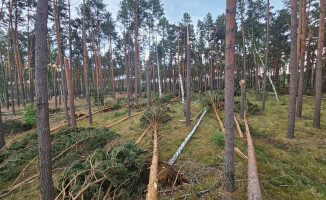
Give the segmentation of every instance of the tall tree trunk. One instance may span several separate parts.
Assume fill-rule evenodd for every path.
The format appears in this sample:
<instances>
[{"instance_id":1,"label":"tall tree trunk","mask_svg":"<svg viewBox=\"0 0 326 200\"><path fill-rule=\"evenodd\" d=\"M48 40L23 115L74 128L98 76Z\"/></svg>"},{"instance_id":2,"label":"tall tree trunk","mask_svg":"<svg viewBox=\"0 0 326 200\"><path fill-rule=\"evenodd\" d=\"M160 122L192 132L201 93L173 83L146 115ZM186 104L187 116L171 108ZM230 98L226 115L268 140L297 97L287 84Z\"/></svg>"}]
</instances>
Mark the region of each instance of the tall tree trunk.
<instances>
[{"instance_id":1,"label":"tall tree trunk","mask_svg":"<svg viewBox=\"0 0 326 200\"><path fill-rule=\"evenodd\" d=\"M1 112L1 102L0 104L0 151L5 145L5 139L3 131L2 115Z\"/></svg>"},{"instance_id":2,"label":"tall tree trunk","mask_svg":"<svg viewBox=\"0 0 326 200\"><path fill-rule=\"evenodd\" d=\"M65 58L64 63L65 61L65 68L66 74L67 84L69 99L69 105L70 113L71 123L73 128L77 128L75 112L74 99L74 93L71 74L71 68L70 70L68 59Z\"/></svg>"},{"instance_id":3,"label":"tall tree trunk","mask_svg":"<svg viewBox=\"0 0 326 200\"><path fill-rule=\"evenodd\" d=\"M178 43L178 53L177 58L178 56L177 60L178 58L178 77L179 77L180 77L180 72L181 74L180 69L180 59L179 61L180 51L179 38L179 34L180 34L178 30L178 39L177 37ZM179 88L178 96L180 99L181 93L181 83L180 85L181 80L178 78L178 80L179 84L178 82Z\"/></svg>"},{"instance_id":4,"label":"tall tree trunk","mask_svg":"<svg viewBox=\"0 0 326 200\"><path fill-rule=\"evenodd\" d=\"M8 72L10 87L12 110L13 115L15 115L14 97L13 85L11 73L11 64L10 47L10 35L11 29L12 11L12 5L10 1L10 0L9 1L9 20L8 25L7 42L7 62Z\"/></svg>"},{"instance_id":5,"label":"tall tree trunk","mask_svg":"<svg viewBox=\"0 0 326 200\"><path fill-rule=\"evenodd\" d=\"M68 112L67 99L66 86L65 82L65 78L63 66L62 48L61 43L60 29L59 14L58 9L57 0L53 0L54 14L56 30L57 43L58 47L58 52L59 62L61 70L61 75L62 91L64 98L64 105L67 124L70 125L70 120Z\"/></svg>"},{"instance_id":6,"label":"tall tree trunk","mask_svg":"<svg viewBox=\"0 0 326 200\"><path fill-rule=\"evenodd\" d=\"M110 43L110 60L111 76L111 95L114 100L115 98L115 87L114 72L113 57L112 47L111 36L111 32L109 33Z\"/></svg>"},{"instance_id":7,"label":"tall tree trunk","mask_svg":"<svg viewBox=\"0 0 326 200\"><path fill-rule=\"evenodd\" d=\"M303 96L304 78L305 57L306 47L306 35L307 19L308 21L306 14L306 0L302 0L303 5L302 8L301 14L304 15L300 18L302 18L302 28L300 42L301 40L301 46L300 65L300 72L299 87L298 91L297 108L297 117L301 118L302 116L302 110Z\"/></svg>"},{"instance_id":8,"label":"tall tree trunk","mask_svg":"<svg viewBox=\"0 0 326 200\"><path fill-rule=\"evenodd\" d=\"M191 50L189 38L188 25L187 27L187 92L186 113L186 126L190 126L190 121L191 103Z\"/></svg>"},{"instance_id":9,"label":"tall tree trunk","mask_svg":"<svg viewBox=\"0 0 326 200\"><path fill-rule=\"evenodd\" d=\"M322 62L323 50L325 27L324 28L325 20L325 0L320 0L320 10L319 31L318 47L317 54L317 66L316 70L315 87L315 103L314 114L313 127L317 129L320 129L320 122L321 104L322 92L321 94L322 86Z\"/></svg>"},{"instance_id":10,"label":"tall tree trunk","mask_svg":"<svg viewBox=\"0 0 326 200\"><path fill-rule=\"evenodd\" d=\"M245 37L244 20L244 15L243 17L244 9L244 4L243 0L241 0L239 1L241 5L240 4L241 20L242 37L243 49L243 79L244 81L241 92L241 101L240 118L243 119L244 119L244 109L245 105L244 105L246 101L246 89L247 85L246 68L246 54Z\"/></svg>"},{"instance_id":11,"label":"tall tree trunk","mask_svg":"<svg viewBox=\"0 0 326 200\"><path fill-rule=\"evenodd\" d=\"M39 0L37 3L37 11L35 25L35 75L36 105L37 115L36 113L37 121L37 128L39 148L39 165L40 187L42 200L49 200L55 198L54 187L52 178L51 163L51 143L50 134L48 102L48 93L47 74L48 70L47 63L47 35L48 31L47 27L48 9L48 0Z\"/></svg>"},{"instance_id":12,"label":"tall tree trunk","mask_svg":"<svg viewBox=\"0 0 326 200\"><path fill-rule=\"evenodd\" d=\"M130 108L130 79L129 68L129 64L127 54L126 38L126 34L127 33L123 32L124 42L124 49L125 57L126 79L127 96L128 100L128 116L131 117ZM129 53L130 55L130 52Z\"/></svg>"},{"instance_id":13,"label":"tall tree trunk","mask_svg":"<svg viewBox=\"0 0 326 200\"><path fill-rule=\"evenodd\" d=\"M33 105L34 102L34 98L33 81L33 74L32 74L33 72L31 68L32 46L32 39L30 42L29 31L29 22L30 18L29 11L28 9L28 21L27 30L28 28L27 33L27 40L28 56L28 73L29 77L28 77L29 79L30 101Z\"/></svg>"},{"instance_id":14,"label":"tall tree trunk","mask_svg":"<svg viewBox=\"0 0 326 200\"><path fill-rule=\"evenodd\" d=\"M306 58L307 62L306 71L304 79L304 85L303 94L306 94L307 89L309 81L309 78L311 74L311 64L312 66L311 57L311 44L313 33L312 35L312 30L309 30L309 37L307 47L307 60Z\"/></svg>"},{"instance_id":15,"label":"tall tree trunk","mask_svg":"<svg viewBox=\"0 0 326 200\"><path fill-rule=\"evenodd\" d=\"M20 54L20 51L18 39L18 15L17 0L15 2L15 30L14 34L15 34L14 40L15 48L15 53L17 61L17 74L19 79L20 87L20 92L22 99L23 106L25 107L25 97L24 80L24 74L23 67ZM16 83L18 87L18 80Z\"/></svg>"},{"instance_id":16,"label":"tall tree trunk","mask_svg":"<svg viewBox=\"0 0 326 200\"><path fill-rule=\"evenodd\" d=\"M90 126L92 123L92 117L91 104L89 90L89 81L88 74L87 59L86 34L85 14L85 0L83 0L83 64L85 88L86 99L88 104L88 108L89 122Z\"/></svg>"},{"instance_id":17,"label":"tall tree trunk","mask_svg":"<svg viewBox=\"0 0 326 200\"><path fill-rule=\"evenodd\" d=\"M266 25L267 23L266 39L266 43L265 60L264 72L263 83L263 93L262 106L261 111L263 111L265 110L266 92L266 88L268 72L269 64L269 54L268 56L269 50L269 32L270 14L270 9L269 0L267 0L267 18Z\"/></svg>"},{"instance_id":18,"label":"tall tree trunk","mask_svg":"<svg viewBox=\"0 0 326 200\"><path fill-rule=\"evenodd\" d=\"M233 192L235 189L235 178L234 155L234 68L235 46L235 33L236 23L235 19L236 9L236 0L227 0L226 15L226 40L225 63L225 152L224 159L223 176L222 185L223 189L229 192Z\"/></svg>"},{"instance_id":19,"label":"tall tree trunk","mask_svg":"<svg viewBox=\"0 0 326 200\"><path fill-rule=\"evenodd\" d=\"M138 102L138 83L139 85L138 78L139 80L138 74L139 76L138 69L138 37L138 0L135 0L135 34L135 54L134 58L135 57L134 61L135 65L135 103L137 106Z\"/></svg>"},{"instance_id":20,"label":"tall tree trunk","mask_svg":"<svg viewBox=\"0 0 326 200\"><path fill-rule=\"evenodd\" d=\"M93 27L92 17L91 4L90 0L88 0L89 11L90 23L91 28L92 46L94 55L95 67L95 73L93 73L95 76L95 85L97 93L97 102L98 108L100 105L100 98L99 81L99 77L98 73L99 69L97 51L95 47L95 41Z\"/></svg>"},{"instance_id":21,"label":"tall tree trunk","mask_svg":"<svg viewBox=\"0 0 326 200\"><path fill-rule=\"evenodd\" d=\"M150 73L151 67L149 59L147 62L146 60L146 81L147 89L146 87L147 93L147 111L151 110L150 109L150 105L151 107L150 103L151 95L151 80Z\"/></svg>"},{"instance_id":22,"label":"tall tree trunk","mask_svg":"<svg viewBox=\"0 0 326 200\"><path fill-rule=\"evenodd\" d=\"M290 88L289 105L288 124L287 129L286 138L292 139L294 138L295 118L296 101L297 87L297 34L297 1L295 0L291 0L291 48L290 69Z\"/></svg>"}]
</instances>

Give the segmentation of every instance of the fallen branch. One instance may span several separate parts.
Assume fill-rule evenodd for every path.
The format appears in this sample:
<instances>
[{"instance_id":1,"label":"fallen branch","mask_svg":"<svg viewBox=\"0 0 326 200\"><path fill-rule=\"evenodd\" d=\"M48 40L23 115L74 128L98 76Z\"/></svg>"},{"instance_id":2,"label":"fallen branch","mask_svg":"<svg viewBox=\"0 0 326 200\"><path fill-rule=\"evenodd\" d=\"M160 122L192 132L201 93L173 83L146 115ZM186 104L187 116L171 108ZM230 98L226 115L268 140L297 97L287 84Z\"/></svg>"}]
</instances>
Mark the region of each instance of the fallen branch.
<instances>
[{"instance_id":1,"label":"fallen branch","mask_svg":"<svg viewBox=\"0 0 326 200\"><path fill-rule=\"evenodd\" d=\"M236 117L234 115L234 119L238 132L240 137L243 138L244 138L242 131Z\"/></svg>"},{"instance_id":2,"label":"fallen branch","mask_svg":"<svg viewBox=\"0 0 326 200\"><path fill-rule=\"evenodd\" d=\"M201 110L198 114L191 119L190 120L190 121L194 121L201 115L202 111ZM183 119L178 121L182 122L185 122L187 120Z\"/></svg>"},{"instance_id":3,"label":"fallen branch","mask_svg":"<svg viewBox=\"0 0 326 200\"><path fill-rule=\"evenodd\" d=\"M225 130L222 120L221 120L217 111L216 106L212 98L212 95L211 98L212 105L214 109L216 116L217 119L220 125L220 127L222 131L222 132L225 136ZM246 157L245 154L242 153L241 150L236 147L234 147L234 151L241 157L247 159L247 155Z\"/></svg>"},{"instance_id":4,"label":"fallen branch","mask_svg":"<svg viewBox=\"0 0 326 200\"><path fill-rule=\"evenodd\" d=\"M248 124L246 115L247 113L245 109L244 114L244 119L245 123L247 140L248 146L248 199L262 199L261 191L260 186L257 168L256 160L253 143L252 140L250 133L249 125Z\"/></svg>"},{"instance_id":5,"label":"fallen branch","mask_svg":"<svg viewBox=\"0 0 326 200\"><path fill-rule=\"evenodd\" d=\"M91 186L104 180L105 180L105 177L102 177L102 178L87 184L83 189L78 192L78 194L72 199L74 200L78 199L81 194L82 196L83 192L84 192Z\"/></svg>"},{"instance_id":6,"label":"fallen branch","mask_svg":"<svg viewBox=\"0 0 326 200\"><path fill-rule=\"evenodd\" d=\"M150 124L147 129L146 129L135 143L135 145L139 143L149 130L150 130L151 126Z\"/></svg>"},{"instance_id":7,"label":"fallen branch","mask_svg":"<svg viewBox=\"0 0 326 200\"><path fill-rule=\"evenodd\" d=\"M202 119L206 113L207 111L206 107L205 110L203 114L201 116L199 120L196 125L195 125L193 129L188 135L184 141L178 149L174 155L170 160L168 163L169 165L173 165L175 161L176 161L178 157L181 153L184 148L194 133L198 127Z\"/></svg>"},{"instance_id":8,"label":"fallen branch","mask_svg":"<svg viewBox=\"0 0 326 200\"><path fill-rule=\"evenodd\" d=\"M126 117L112 124L107 126L107 128L110 128L120 123L129 119L129 117L129 116ZM130 118L133 117L134 117L145 112L146 111L143 111L136 113L130 116Z\"/></svg>"}]
</instances>

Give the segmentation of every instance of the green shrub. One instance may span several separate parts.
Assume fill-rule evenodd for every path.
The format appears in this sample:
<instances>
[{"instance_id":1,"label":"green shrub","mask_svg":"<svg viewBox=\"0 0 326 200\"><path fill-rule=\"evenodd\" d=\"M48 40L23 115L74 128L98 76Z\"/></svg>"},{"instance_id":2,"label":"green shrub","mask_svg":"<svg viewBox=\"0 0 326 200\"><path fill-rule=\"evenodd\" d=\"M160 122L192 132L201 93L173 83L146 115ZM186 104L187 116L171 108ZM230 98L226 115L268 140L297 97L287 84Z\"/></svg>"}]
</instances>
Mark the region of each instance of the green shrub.
<instances>
[{"instance_id":1,"label":"green shrub","mask_svg":"<svg viewBox=\"0 0 326 200\"><path fill-rule=\"evenodd\" d=\"M212 134L210 137L211 141L213 141L215 143L219 145L224 145L225 141L225 138L223 133L219 131L218 130L216 134Z\"/></svg>"},{"instance_id":2,"label":"green shrub","mask_svg":"<svg viewBox=\"0 0 326 200\"><path fill-rule=\"evenodd\" d=\"M27 131L33 128L33 126L29 124L25 123L20 122L22 121L16 120L7 120L3 122L3 131L5 135L12 134L10 133L15 134L22 132Z\"/></svg>"},{"instance_id":3,"label":"green shrub","mask_svg":"<svg viewBox=\"0 0 326 200\"><path fill-rule=\"evenodd\" d=\"M144 113L140 119L141 128L142 127L146 127L152 122L150 121L154 121L158 124L163 123L165 123L171 120L172 119L170 115L168 114L173 111L167 106L163 107L157 106L152 108L151 109L151 110Z\"/></svg>"},{"instance_id":4,"label":"green shrub","mask_svg":"<svg viewBox=\"0 0 326 200\"><path fill-rule=\"evenodd\" d=\"M36 124L36 109L34 105L32 104L28 104L27 106L26 104L25 110L23 114L23 119L25 120L26 124L33 126L37 125Z\"/></svg>"}]
</instances>

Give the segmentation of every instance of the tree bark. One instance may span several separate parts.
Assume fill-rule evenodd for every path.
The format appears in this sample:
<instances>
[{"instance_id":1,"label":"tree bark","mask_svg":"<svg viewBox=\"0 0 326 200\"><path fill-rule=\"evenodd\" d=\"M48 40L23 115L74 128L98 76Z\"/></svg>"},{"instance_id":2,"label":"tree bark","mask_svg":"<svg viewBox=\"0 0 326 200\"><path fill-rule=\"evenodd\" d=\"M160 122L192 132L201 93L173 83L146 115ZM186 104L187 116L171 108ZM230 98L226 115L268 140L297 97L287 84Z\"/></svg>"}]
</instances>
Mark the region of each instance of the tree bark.
<instances>
[{"instance_id":1,"label":"tree bark","mask_svg":"<svg viewBox=\"0 0 326 200\"><path fill-rule=\"evenodd\" d=\"M125 60L126 76L126 83L128 103L128 116L131 117L130 110L130 79L129 68L129 64L127 54L126 38L126 34L127 33L123 32L124 42L124 46Z\"/></svg>"},{"instance_id":2,"label":"tree bark","mask_svg":"<svg viewBox=\"0 0 326 200\"><path fill-rule=\"evenodd\" d=\"M233 192L235 189L235 178L234 155L234 68L235 46L235 39L236 23L235 19L236 9L236 0L227 0L226 15L226 40L225 63L225 150L224 161L223 174L222 185L223 189L229 192Z\"/></svg>"},{"instance_id":3,"label":"tree bark","mask_svg":"<svg viewBox=\"0 0 326 200\"><path fill-rule=\"evenodd\" d=\"M70 120L68 112L67 99L66 87L64 73L63 65L62 48L61 43L60 28L59 15L57 3L57 0L53 0L53 5L54 9L53 9L55 21L56 33L58 49L59 65L60 63L61 73L62 91L64 98L64 103L66 119L69 126L70 124Z\"/></svg>"},{"instance_id":4,"label":"tree bark","mask_svg":"<svg viewBox=\"0 0 326 200\"><path fill-rule=\"evenodd\" d=\"M10 33L11 29L12 11L12 5L10 1L10 0L9 1L9 20L8 25L7 42L7 62L8 72L10 87L10 91L12 111L13 115L15 115L14 95L13 86L12 78L11 73L11 64L10 47Z\"/></svg>"},{"instance_id":5,"label":"tree bark","mask_svg":"<svg viewBox=\"0 0 326 200\"><path fill-rule=\"evenodd\" d=\"M0 105L0 149L2 149L5 145L5 139L3 131L2 117L1 112L1 102Z\"/></svg>"},{"instance_id":6,"label":"tree bark","mask_svg":"<svg viewBox=\"0 0 326 200\"><path fill-rule=\"evenodd\" d=\"M35 59L36 57L35 66L35 84L36 94L37 124L37 128L39 147L39 156L40 154L39 163L40 187L42 200L49 200L55 198L51 167L51 144L49 123L48 96L47 71L48 73L47 60L47 36L48 28L47 30L48 7L48 0L39 0L37 3L37 11L35 25Z\"/></svg>"},{"instance_id":7,"label":"tree bark","mask_svg":"<svg viewBox=\"0 0 326 200\"><path fill-rule=\"evenodd\" d=\"M318 41L317 60L316 76L315 81L315 103L314 114L313 127L317 129L321 129L320 124L321 106L322 92L321 94L322 86L322 62L323 50L324 38L325 26L324 28L325 20L325 0L320 0L320 8L319 37Z\"/></svg>"},{"instance_id":8,"label":"tree bark","mask_svg":"<svg viewBox=\"0 0 326 200\"><path fill-rule=\"evenodd\" d=\"M134 61L135 63L135 103L137 106L138 102L138 78L139 80L138 73L138 41L138 0L135 0L135 34L135 57Z\"/></svg>"},{"instance_id":9,"label":"tree bark","mask_svg":"<svg viewBox=\"0 0 326 200\"><path fill-rule=\"evenodd\" d=\"M151 84L150 69L151 67L149 59L146 64L146 81L147 89L146 87L147 91L147 111L151 110L150 109L151 103L150 104L151 94Z\"/></svg>"},{"instance_id":10,"label":"tree bark","mask_svg":"<svg viewBox=\"0 0 326 200\"><path fill-rule=\"evenodd\" d=\"M244 9L244 4L243 0L241 0L239 1L241 5L240 4L241 20L242 37L243 49L243 84L241 88L241 101L240 118L243 119L244 119L244 109L245 105L244 105L246 101L246 87L247 83L246 70L246 54L245 37L244 20L244 15L243 17Z\"/></svg>"},{"instance_id":11,"label":"tree bark","mask_svg":"<svg viewBox=\"0 0 326 200\"><path fill-rule=\"evenodd\" d=\"M83 0L83 64L84 72L85 90L86 98L88 105L89 125L90 124L91 126L92 122L92 117L91 104L89 90L89 81L88 76L87 61L86 36L86 32L85 15L85 0Z\"/></svg>"},{"instance_id":12,"label":"tree bark","mask_svg":"<svg viewBox=\"0 0 326 200\"><path fill-rule=\"evenodd\" d=\"M290 69L290 74L291 72L290 81L290 86L289 105L288 124L287 129L286 138L292 139L294 138L295 118L296 101L297 85L297 1L295 0L291 0L291 48Z\"/></svg>"},{"instance_id":13,"label":"tree bark","mask_svg":"<svg viewBox=\"0 0 326 200\"><path fill-rule=\"evenodd\" d=\"M186 112L186 126L190 126L191 102L191 50L189 38L188 26L187 28L187 98L186 107L187 105Z\"/></svg>"},{"instance_id":14,"label":"tree bark","mask_svg":"<svg viewBox=\"0 0 326 200\"><path fill-rule=\"evenodd\" d=\"M73 128L77 128L75 112L74 99L74 93L71 74L71 68L70 70L68 59L65 58L64 63L65 61L65 67L67 83L69 99L69 105L70 113L71 123Z\"/></svg>"},{"instance_id":15,"label":"tree bark","mask_svg":"<svg viewBox=\"0 0 326 200\"><path fill-rule=\"evenodd\" d=\"M302 110L303 96L304 78L305 57L306 47L306 29L307 25L306 6L306 0L302 0L303 5L302 8L302 28L300 42L301 40L301 46L300 65L300 74L299 85L297 103L297 117L301 118L302 116Z\"/></svg>"},{"instance_id":16,"label":"tree bark","mask_svg":"<svg viewBox=\"0 0 326 200\"><path fill-rule=\"evenodd\" d=\"M263 81L263 93L262 106L261 111L263 112L265 109L266 93L267 75L269 64L269 54L268 56L269 50L269 32L270 14L270 9L269 0L267 0L267 18L266 25L267 23L266 39L266 43L265 60L264 74Z\"/></svg>"}]
</instances>

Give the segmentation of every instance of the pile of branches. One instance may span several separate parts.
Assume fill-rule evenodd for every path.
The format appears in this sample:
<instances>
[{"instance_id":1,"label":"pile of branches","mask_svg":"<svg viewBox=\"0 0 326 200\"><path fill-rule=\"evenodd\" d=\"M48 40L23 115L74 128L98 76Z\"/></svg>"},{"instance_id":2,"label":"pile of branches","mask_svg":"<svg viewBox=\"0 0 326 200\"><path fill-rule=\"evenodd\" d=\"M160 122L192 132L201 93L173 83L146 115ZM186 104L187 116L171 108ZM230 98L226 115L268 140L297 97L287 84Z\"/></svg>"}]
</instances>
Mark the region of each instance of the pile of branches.
<instances>
[{"instance_id":1,"label":"pile of branches","mask_svg":"<svg viewBox=\"0 0 326 200\"><path fill-rule=\"evenodd\" d=\"M89 153L94 151L95 149L104 147L108 142L119 136L116 133L106 128L99 129L91 128L80 128L76 129L70 128L65 128L51 135L51 154L54 169L69 165L72 161ZM28 133L19 139L11 143L0 151L0 183L9 182L14 181L9 188L3 188L8 186L0 184L0 194L4 194L12 191L16 186L26 182L30 177L23 172L26 171L30 168L35 168L35 173L37 168L35 160L38 159L38 141L36 132L31 133Z\"/></svg>"},{"instance_id":2,"label":"pile of branches","mask_svg":"<svg viewBox=\"0 0 326 200\"><path fill-rule=\"evenodd\" d=\"M79 198L84 199L109 199L114 198L123 199L133 199L141 194L146 189L146 180L142 180L142 178L146 172L146 166L141 156L142 149L135 147L134 143L126 143L120 146L111 148L108 152L98 148L93 154L89 155L85 161L80 162L76 162L64 170L57 182L57 199L75 199Z\"/></svg>"}]
</instances>

